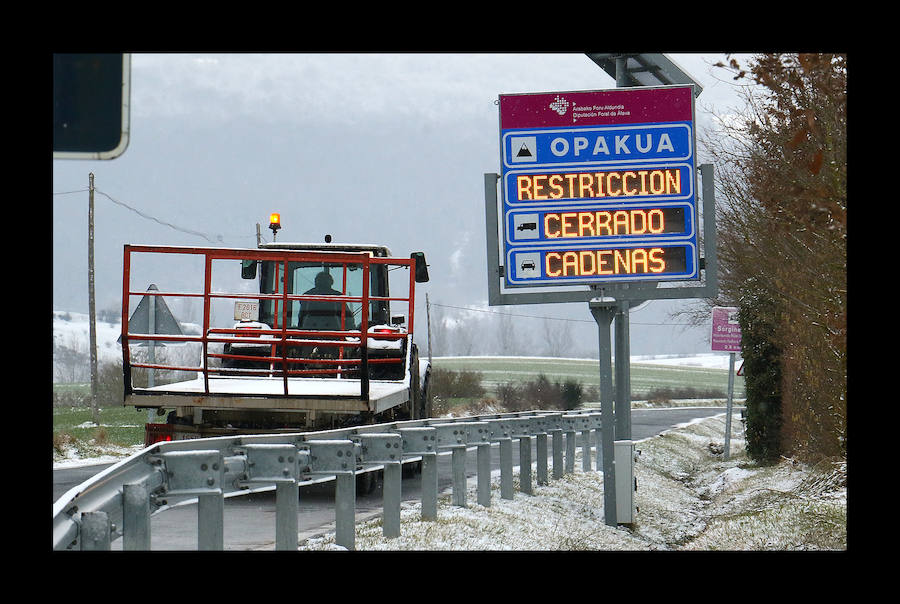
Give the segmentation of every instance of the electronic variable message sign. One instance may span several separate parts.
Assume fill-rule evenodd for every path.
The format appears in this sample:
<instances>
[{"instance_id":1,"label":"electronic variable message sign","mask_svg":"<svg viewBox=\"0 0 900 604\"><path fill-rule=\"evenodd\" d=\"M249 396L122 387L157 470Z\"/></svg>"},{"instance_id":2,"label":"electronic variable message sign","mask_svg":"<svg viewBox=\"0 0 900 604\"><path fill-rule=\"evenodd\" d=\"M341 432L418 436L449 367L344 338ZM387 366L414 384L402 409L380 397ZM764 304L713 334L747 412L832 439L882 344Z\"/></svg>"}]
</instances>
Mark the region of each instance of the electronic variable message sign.
<instances>
[{"instance_id":1,"label":"electronic variable message sign","mask_svg":"<svg viewBox=\"0 0 900 604\"><path fill-rule=\"evenodd\" d=\"M608 90L500 95L501 190L503 197L501 217L506 285L512 287L591 284L621 281L661 281L699 278L698 226L695 159L694 96L692 86L665 86Z\"/></svg>"}]
</instances>

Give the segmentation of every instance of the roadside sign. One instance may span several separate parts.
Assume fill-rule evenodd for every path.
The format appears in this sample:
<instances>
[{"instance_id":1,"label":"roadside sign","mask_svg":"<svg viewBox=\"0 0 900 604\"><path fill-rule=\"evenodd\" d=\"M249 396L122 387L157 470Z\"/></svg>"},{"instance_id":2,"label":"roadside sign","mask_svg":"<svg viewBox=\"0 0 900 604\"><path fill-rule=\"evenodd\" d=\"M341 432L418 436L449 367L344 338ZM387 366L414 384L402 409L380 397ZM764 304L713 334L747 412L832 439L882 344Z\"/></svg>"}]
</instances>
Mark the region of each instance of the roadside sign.
<instances>
[{"instance_id":1,"label":"roadside sign","mask_svg":"<svg viewBox=\"0 0 900 604\"><path fill-rule=\"evenodd\" d=\"M663 281L699 278L694 112L694 91L692 86L664 86L608 90L500 95L501 176L502 206L501 221L506 285L510 287L561 286L628 281Z\"/></svg>"},{"instance_id":2,"label":"roadside sign","mask_svg":"<svg viewBox=\"0 0 900 604\"><path fill-rule=\"evenodd\" d=\"M131 55L127 53L55 53L53 59L53 159L79 159L102 160L114 159L124 153L128 145L130 133L131 79Z\"/></svg>"},{"instance_id":3,"label":"roadside sign","mask_svg":"<svg viewBox=\"0 0 900 604\"><path fill-rule=\"evenodd\" d=\"M140 334L157 334L182 335L183 331L162 296L152 295L144 295L129 320L128 327L129 333ZM140 342L139 346L148 346L152 344L156 346L165 346L166 342L162 341L149 341L145 340ZM158 291L158 287L154 284L150 284L147 291ZM121 344L121 335L117 341Z\"/></svg>"},{"instance_id":4,"label":"roadside sign","mask_svg":"<svg viewBox=\"0 0 900 604\"><path fill-rule=\"evenodd\" d=\"M738 313L739 309L735 307L713 307L712 312L711 351L732 352L741 353L741 329L738 320Z\"/></svg>"}]
</instances>

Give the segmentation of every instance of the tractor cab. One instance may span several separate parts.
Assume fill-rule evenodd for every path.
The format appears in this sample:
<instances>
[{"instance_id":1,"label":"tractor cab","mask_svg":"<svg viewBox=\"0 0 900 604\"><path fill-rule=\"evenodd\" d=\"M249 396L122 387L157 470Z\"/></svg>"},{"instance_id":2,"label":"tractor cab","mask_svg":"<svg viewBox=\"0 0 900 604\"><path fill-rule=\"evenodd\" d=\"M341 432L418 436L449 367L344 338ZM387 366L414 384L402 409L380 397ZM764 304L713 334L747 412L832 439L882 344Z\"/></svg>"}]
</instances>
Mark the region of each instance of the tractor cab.
<instances>
[{"instance_id":1,"label":"tractor cab","mask_svg":"<svg viewBox=\"0 0 900 604\"><path fill-rule=\"evenodd\" d=\"M365 329L368 337L366 347L369 377L373 379L399 379L405 373L402 364L378 364L377 359L403 359L407 356L406 317L402 314L391 316L389 282L389 271L399 268L388 261L392 254L386 246L363 244L335 244L328 235L323 243L260 243L260 250L303 252L302 259L244 260L241 266L241 278L258 280L259 301L235 301L235 330L249 335L287 329L297 341L285 348L285 356L310 361L301 365L294 362L294 370L308 372L310 377L351 376L357 373L328 361L360 358L360 330ZM271 364L271 346L232 343L225 346L223 365L232 368L264 369ZM423 253L412 253L412 277L415 282L429 281ZM268 357L270 361L255 361L251 357ZM276 214L270 227L278 225Z\"/></svg>"}]
</instances>

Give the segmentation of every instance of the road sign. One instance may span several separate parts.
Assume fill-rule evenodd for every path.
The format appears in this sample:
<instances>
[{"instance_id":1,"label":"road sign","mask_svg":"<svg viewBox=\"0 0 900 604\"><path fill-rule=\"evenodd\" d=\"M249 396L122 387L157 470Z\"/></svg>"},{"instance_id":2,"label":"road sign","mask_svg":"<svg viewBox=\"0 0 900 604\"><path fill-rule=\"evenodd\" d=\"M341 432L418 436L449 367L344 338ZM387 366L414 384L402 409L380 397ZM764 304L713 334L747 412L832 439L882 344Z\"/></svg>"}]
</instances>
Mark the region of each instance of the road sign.
<instances>
[{"instance_id":1,"label":"road sign","mask_svg":"<svg viewBox=\"0 0 900 604\"><path fill-rule=\"evenodd\" d=\"M732 352L741 353L741 329L738 320L738 313L739 309L735 307L713 307L712 312L711 345L711 351Z\"/></svg>"},{"instance_id":2,"label":"road sign","mask_svg":"<svg viewBox=\"0 0 900 604\"><path fill-rule=\"evenodd\" d=\"M180 325L171 312L162 296L154 295L144 295L130 318L128 327L129 333L140 334L156 334L183 335ZM157 285L152 284L148 287L148 291L158 291ZM147 346L152 342L145 340L138 345ZM165 345L163 341L154 341L155 346ZM151 325L151 306L153 311Z\"/></svg>"},{"instance_id":3,"label":"road sign","mask_svg":"<svg viewBox=\"0 0 900 604\"><path fill-rule=\"evenodd\" d=\"M108 54L59 53L53 55L53 159L88 159L101 160L117 158L128 147L130 126L130 76L131 62L129 53Z\"/></svg>"},{"instance_id":4,"label":"road sign","mask_svg":"<svg viewBox=\"0 0 900 604\"><path fill-rule=\"evenodd\" d=\"M695 159L694 92L693 86L665 86L628 89L500 95L501 189L503 197L501 220L506 286L511 287L549 286L695 279L699 277L698 226Z\"/></svg>"}]
</instances>

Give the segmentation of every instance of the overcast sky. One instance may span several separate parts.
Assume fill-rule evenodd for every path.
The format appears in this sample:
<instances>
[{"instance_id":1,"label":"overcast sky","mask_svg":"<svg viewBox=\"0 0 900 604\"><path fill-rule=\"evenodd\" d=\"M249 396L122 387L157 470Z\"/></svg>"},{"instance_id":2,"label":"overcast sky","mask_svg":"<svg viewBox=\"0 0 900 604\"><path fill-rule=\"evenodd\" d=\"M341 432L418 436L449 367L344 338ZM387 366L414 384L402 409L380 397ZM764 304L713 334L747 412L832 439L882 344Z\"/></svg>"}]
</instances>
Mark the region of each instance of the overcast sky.
<instances>
[{"instance_id":1,"label":"overcast sky","mask_svg":"<svg viewBox=\"0 0 900 604\"><path fill-rule=\"evenodd\" d=\"M268 213L281 212L280 241L321 241L327 232L337 241L384 243L398 256L424 250L432 279L416 295L428 293L431 303L487 309L483 173L499 172L498 94L615 88L615 81L584 54L201 54L135 54L132 58L130 143L122 156L107 161L53 160L53 309L87 312L87 241L88 173L95 176L95 254L98 309L118 309L121 295L122 246L126 243L255 247L255 223L261 223L268 241ZM668 55L705 87L697 102L697 131L709 124L708 109L723 113L741 105L729 77L712 67L725 53ZM646 354L644 341L660 340L668 353L680 338L687 352L702 351L704 335L696 330L685 333L655 325L671 303L656 302L632 315L632 338ZM575 317L589 349L597 339L586 304L492 308L520 314Z\"/></svg>"}]
</instances>

